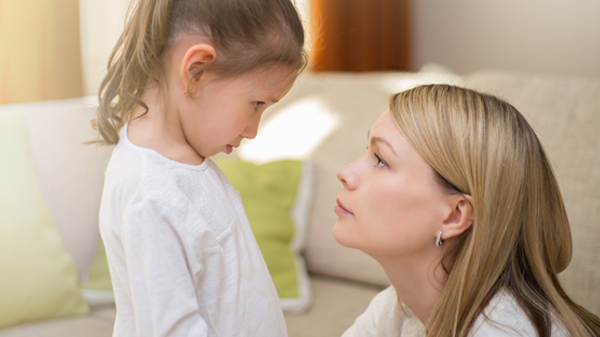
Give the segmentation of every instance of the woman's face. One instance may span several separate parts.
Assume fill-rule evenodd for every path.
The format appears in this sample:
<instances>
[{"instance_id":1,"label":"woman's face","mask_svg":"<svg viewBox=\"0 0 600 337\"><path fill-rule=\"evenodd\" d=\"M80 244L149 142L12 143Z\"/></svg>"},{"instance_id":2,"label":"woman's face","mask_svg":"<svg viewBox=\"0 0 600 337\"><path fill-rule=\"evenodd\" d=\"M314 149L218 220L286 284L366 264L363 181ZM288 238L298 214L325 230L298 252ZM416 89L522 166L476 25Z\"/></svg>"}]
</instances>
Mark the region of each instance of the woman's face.
<instances>
[{"instance_id":1,"label":"woman's face","mask_svg":"<svg viewBox=\"0 0 600 337\"><path fill-rule=\"evenodd\" d=\"M384 112L370 130L368 138L368 148L366 154L354 162L340 169L337 174L344 188L338 197L335 209L338 219L334 227L334 236L339 243L345 246L362 250L370 255L397 256L410 256L434 249L436 236L452 209L447 196L435 180L434 171L429 165L412 147L401 133L393 121L389 112Z\"/></svg>"}]
</instances>

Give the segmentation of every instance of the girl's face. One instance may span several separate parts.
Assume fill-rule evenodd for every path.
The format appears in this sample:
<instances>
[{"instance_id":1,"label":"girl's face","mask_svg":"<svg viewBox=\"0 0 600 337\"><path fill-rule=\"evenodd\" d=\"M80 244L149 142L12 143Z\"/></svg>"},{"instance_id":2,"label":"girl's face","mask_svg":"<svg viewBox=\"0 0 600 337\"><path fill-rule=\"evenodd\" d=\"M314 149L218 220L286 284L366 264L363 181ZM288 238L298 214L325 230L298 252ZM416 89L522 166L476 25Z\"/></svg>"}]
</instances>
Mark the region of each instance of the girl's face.
<instances>
[{"instance_id":1,"label":"girl's face","mask_svg":"<svg viewBox=\"0 0 600 337\"><path fill-rule=\"evenodd\" d=\"M203 76L198 83L194 94L189 94L179 108L179 115L184 135L187 141L201 157L208 157L222 152L229 154L238 146L244 138L252 139L256 136L259 123L264 110L281 99L290 91L295 79L295 72L291 68L280 66L273 66L254 71L231 78L220 78L213 74L208 73Z\"/></svg>"},{"instance_id":2,"label":"girl's face","mask_svg":"<svg viewBox=\"0 0 600 337\"><path fill-rule=\"evenodd\" d=\"M434 171L424 159L416 152L397 128L389 112L385 112L371 128L368 138L368 148L366 154L354 162L340 169L337 174L344 188L338 197L335 209L338 219L334 227L334 236L339 243L345 246L362 250L372 256L413 256L435 248L435 239L451 209L450 203L434 178Z\"/></svg>"}]
</instances>

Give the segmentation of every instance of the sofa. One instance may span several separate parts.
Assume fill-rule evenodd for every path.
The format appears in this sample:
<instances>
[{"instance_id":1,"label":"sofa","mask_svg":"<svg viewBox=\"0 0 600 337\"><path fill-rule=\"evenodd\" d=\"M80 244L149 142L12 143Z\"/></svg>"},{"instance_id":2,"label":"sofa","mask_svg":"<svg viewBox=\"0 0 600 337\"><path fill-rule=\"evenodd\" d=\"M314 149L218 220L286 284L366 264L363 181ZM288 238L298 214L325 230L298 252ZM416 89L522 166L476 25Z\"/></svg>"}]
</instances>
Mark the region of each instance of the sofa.
<instances>
[{"instance_id":1,"label":"sofa","mask_svg":"<svg viewBox=\"0 0 600 337\"><path fill-rule=\"evenodd\" d=\"M567 293L577 302L595 314L600 315L600 159L600 78L571 77L488 70L458 75L440 65L429 65L415 73L393 72L371 73L303 73L287 96L265 114L262 126L268 135L267 126L287 109L306 110L309 128L305 128L306 138L300 141L301 150L284 150L298 145L282 137L276 154L256 155L254 144L261 144L260 135L237 153L239 157L267 161L289 157L311 162L312 171L312 194L304 245L302 251L309 277L312 303L304 312L285 315L290 337L314 337L339 336L367 306L374 295L390 284L380 265L364 253L340 246L331 233L337 217L333 211L336 196L342 188L335 173L342 166L362 156L366 145L367 132L378 116L386 109L388 97L393 93L426 83L450 83L494 94L507 99L522 112L536 131L544 146L555 170L571 224L573 243L573 257L569 266L560 276ZM83 273L95 259L98 247L98 212L103 180L102 176L109 159L111 148L90 146L81 144L97 137L89 125L96 102L92 96L76 99L5 106L0 106L0 115L20 111L26 120L30 158L44 201L53 224L81 282ZM41 320L0 328L0 337L33 336L79 336L102 337L111 336L116 311L113 302L105 301L90 302L90 310L73 316ZM0 256L0 276L4 261L12 257Z\"/></svg>"}]
</instances>

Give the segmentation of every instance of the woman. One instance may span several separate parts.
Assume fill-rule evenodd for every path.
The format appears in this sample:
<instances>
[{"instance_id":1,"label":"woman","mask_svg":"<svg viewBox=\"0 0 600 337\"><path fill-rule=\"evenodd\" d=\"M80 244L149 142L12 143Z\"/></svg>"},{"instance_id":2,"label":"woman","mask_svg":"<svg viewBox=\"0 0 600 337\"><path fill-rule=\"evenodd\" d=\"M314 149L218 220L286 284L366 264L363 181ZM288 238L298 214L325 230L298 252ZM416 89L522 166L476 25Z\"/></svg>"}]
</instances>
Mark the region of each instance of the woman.
<instances>
[{"instance_id":1,"label":"woman","mask_svg":"<svg viewBox=\"0 0 600 337\"><path fill-rule=\"evenodd\" d=\"M350 336L600 336L600 319L573 302L562 288L556 275L566 268L571 258L571 241L569 224L558 186L544 151L532 128L513 106L495 97L449 85L426 85L391 96L389 107L370 130L366 155L338 171L338 177L344 187L337 200L335 211L339 217L334 228L335 239L342 245L362 250L379 261L393 285L374 298L369 307L343 335Z\"/></svg>"}]
</instances>

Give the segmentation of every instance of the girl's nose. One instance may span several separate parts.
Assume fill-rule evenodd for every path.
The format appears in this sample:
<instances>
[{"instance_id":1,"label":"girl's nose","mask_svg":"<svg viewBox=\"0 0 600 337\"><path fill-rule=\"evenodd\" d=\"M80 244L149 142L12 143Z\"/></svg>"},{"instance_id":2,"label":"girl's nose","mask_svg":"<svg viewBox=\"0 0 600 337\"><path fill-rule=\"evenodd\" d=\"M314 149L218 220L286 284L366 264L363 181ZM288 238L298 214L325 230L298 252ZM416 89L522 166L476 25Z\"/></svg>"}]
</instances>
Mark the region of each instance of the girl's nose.
<instances>
[{"instance_id":1,"label":"girl's nose","mask_svg":"<svg viewBox=\"0 0 600 337\"><path fill-rule=\"evenodd\" d=\"M353 167L355 163L351 163L351 164L345 166L339 169L336 175L337 177L344 186L345 187L351 190L356 188L358 184L358 178L353 170Z\"/></svg>"},{"instance_id":2,"label":"girl's nose","mask_svg":"<svg viewBox=\"0 0 600 337\"><path fill-rule=\"evenodd\" d=\"M255 125L257 126L253 126L249 125L248 126L243 133L242 136L247 139L253 139L255 138L257 134L258 124Z\"/></svg>"},{"instance_id":3,"label":"girl's nose","mask_svg":"<svg viewBox=\"0 0 600 337\"><path fill-rule=\"evenodd\" d=\"M243 137L247 139L253 139L256 137L258 130L259 123L262 116L262 112L252 119L248 121L246 128L242 134Z\"/></svg>"}]
</instances>

